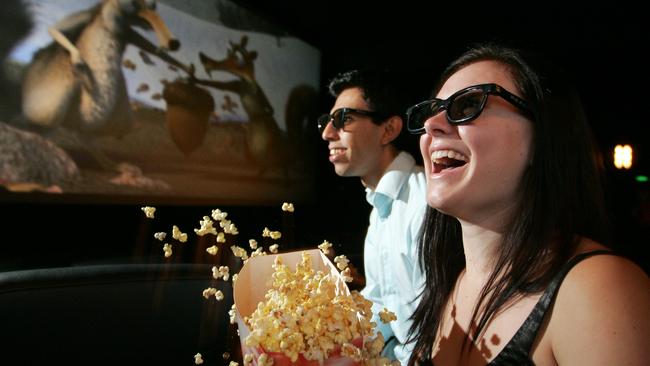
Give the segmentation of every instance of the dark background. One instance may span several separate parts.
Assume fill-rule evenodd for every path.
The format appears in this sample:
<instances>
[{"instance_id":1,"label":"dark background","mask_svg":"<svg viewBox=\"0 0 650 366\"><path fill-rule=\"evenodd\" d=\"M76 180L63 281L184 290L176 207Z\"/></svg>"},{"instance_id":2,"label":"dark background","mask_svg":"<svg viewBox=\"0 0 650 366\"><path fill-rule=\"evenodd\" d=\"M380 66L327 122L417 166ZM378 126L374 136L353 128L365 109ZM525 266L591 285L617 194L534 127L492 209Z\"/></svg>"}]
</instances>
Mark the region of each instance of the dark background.
<instances>
[{"instance_id":1,"label":"dark background","mask_svg":"<svg viewBox=\"0 0 650 366\"><path fill-rule=\"evenodd\" d=\"M241 1L243 5L275 20L322 51L322 85L339 72L353 68L386 67L402 72L410 87L403 91L416 101L426 99L444 66L474 42L497 41L546 55L548 62L564 68L577 87L602 156L608 208L612 225L612 241L614 246L649 270L649 249L650 219L649 184L635 181L637 175L650 175L648 159L648 140L643 128L649 119L644 109L650 76L647 53L650 40L646 15L639 7L621 2L602 4L572 4L568 2L434 2L398 1L382 5L378 2L359 2L335 0L322 2L278 1ZM353 206L355 215L362 215L367 206L362 192L354 187L357 179L337 179L325 158L324 145L319 147L320 179L324 183L318 191L324 198L319 204L339 204L344 201ZM613 149L616 144L632 144L635 155L633 169L626 171L616 170L613 165ZM336 211L336 227L350 232L354 240L359 240L358 231L366 222L343 212L349 212L347 208ZM334 100L324 96L323 110L328 112ZM350 226L344 226L351 219L355 222Z\"/></svg>"},{"instance_id":2,"label":"dark background","mask_svg":"<svg viewBox=\"0 0 650 366\"><path fill-rule=\"evenodd\" d=\"M648 269L648 236L649 232L648 183L638 183L633 179L638 174L648 175L648 142L641 125L648 120L646 90L650 80L645 54L650 43L645 11L617 2L617 6L593 5L578 7L547 3L513 4L489 2L481 4L402 1L383 7L378 2L324 1L262 1L240 0L239 4L311 44L322 52L321 105L323 112L328 111L333 100L326 95L324 85L336 72L362 67L388 66L401 71L410 86L405 92L416 101L425 99L443 67L474 41L497 40L547 53L550 61L564 64L577 83L589 119L603 154L609 211L613 224L613 238L620 250ZM201 217L217 206L227 211L240 229L241 246L250 237L257 237L264 226L274 227L285 234L281 241L284 250L316 245L326 239L334 243L339 253L346 253L360 267L362 244L370 208L358 178L337 178L327 158L325 142L313 146L318 168L314 184L317 193L313 200L296 203L295 215L280 212L281 202L274 206L221 206L210 203L203 205L158 205L157 220L146 220L139 207L151 203L144 199L136 204L95 202L87 197L38 195L28 201L13 194L2 194L0 205L3 212L0 270L114 261L160 261L162 252L152 236L155 231L168 231L172 223L187 228L197 227ZM629 171L614 170L611 157L614 144L631 143L635 149L635 167Z\"/></svg>"}]
</instances>

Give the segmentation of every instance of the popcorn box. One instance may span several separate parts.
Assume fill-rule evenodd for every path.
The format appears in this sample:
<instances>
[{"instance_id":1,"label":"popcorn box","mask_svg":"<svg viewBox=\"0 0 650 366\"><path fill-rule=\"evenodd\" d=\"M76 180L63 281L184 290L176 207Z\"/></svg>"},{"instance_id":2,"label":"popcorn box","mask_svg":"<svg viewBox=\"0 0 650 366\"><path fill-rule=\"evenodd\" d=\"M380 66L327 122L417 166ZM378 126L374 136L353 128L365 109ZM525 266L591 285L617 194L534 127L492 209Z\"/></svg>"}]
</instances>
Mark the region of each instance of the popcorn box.
<instances>
[{"instance_id":1,"label":"popcorn box","mask_svg":"<svg viewBox=\"0 0 650 366\"><path fill-rule=\"evenodd\" d=\"M242 355L253 354L253 364L258 366L258 357L265 352L273 361L273 366L287 366L291 365L308 366L320 366L319 360L307 360L301 352L296 362L292 362L290 358L283 353L266 351L259 347L253 348L246 345L245 340L251 332L244 320L245 317L249 317L256 309L259 302L265 301L265 295L270 288L269 283L274 272L273 264L279 255L283 264L287 265L294 272L297 264L301 263L303 253L310 254L312 261L312 268L316 271L320 271L331 274L336 287L336 293L350 296L350 292L345 282L332 262L318 249L314 249L270 255L266 255L249 258L240 271L234 286L234 301L236 308L236 319L238 326ZM340 366L361 365L361 362L356 362L349 358L341 355L340 349L337 345L323 364L330 366ZM363 337L353 339L352 344L361 349L363 345Z\"/></svg>"}]
</instances>

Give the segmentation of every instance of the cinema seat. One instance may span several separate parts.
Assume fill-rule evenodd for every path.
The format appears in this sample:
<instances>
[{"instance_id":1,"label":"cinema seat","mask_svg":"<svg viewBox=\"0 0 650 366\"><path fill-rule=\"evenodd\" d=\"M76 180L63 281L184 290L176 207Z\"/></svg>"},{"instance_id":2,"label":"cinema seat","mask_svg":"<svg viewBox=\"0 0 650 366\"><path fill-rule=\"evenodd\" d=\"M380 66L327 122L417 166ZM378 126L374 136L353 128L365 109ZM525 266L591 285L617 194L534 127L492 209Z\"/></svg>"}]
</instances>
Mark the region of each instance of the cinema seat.
<instances>
[{"instance_id":1,"label":"cinema seat","mask_svg":"<svg viewBox=\"0 0 650 366\"><path fill-rule=\"evenodd\" d=\"M112 364L119 365L194 365L194 356L198 351L203 355L204 365L227 365L230 360L224 360L223 353L229 352L236 356L238 352L238 340L235 329L229 324L228 311L232 303L231 283L212 279L211 265L179 264L119 264L115 265L96 265L16 271L0 273L0 365L82 365ZM206 301L201 292L211 286L219 289L226 295L221 302L212 297Z\"/></svg>"}]
</instances>

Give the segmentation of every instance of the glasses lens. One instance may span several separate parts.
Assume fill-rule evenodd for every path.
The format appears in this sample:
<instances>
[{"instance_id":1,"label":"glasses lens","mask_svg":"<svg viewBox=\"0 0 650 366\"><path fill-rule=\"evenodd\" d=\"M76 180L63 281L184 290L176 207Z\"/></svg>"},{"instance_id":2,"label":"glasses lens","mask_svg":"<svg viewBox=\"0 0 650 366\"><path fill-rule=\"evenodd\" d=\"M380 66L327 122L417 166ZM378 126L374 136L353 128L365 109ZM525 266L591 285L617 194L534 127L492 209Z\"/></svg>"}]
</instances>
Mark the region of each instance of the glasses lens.
<instances>
[{"instance_id":1,"label":"glasses lens","mask_svg":"<svg viewBox=\"0 0 650 366\"><path fill-rule=\"evenodd\" d=\"M328 114L323 114L318 118L317 123L319 131L322 133L327 125L331 119L331 116Z\"/></svg>"},{"instance_id":2,"label":"glasses lens","mask_svg":"<svg viewBox=\"0 0 650 366\"><path fill-rule=\"evenodd\" d=\"M340 108L342 109L337 109L331 116L333 125L336 129L340 129L343 128L344 122L345 112L345 108Z\"/></svg>"},{"instance_id":3,"label":"glasses lens","mask_svg":"<svg viewBox=\"0 0 650 366\"><path fill-rule=\"evenodd\" d=\"M461 122L475 117L482 111L486 96L485 91L478 89L473 90L469 90L466 92L457 96L451 101L447 112L450 122Z\"/></svg>"},{"instance_id":4,"label":"glasses lens","mask_svg":"<svg viewBox=\"0 0 650 366\"><path fill-rule=\"evenodd\" d=\"M408 129L412 131L416 131L422 129L426 120L437 114L441 109L441 104L439 100L433 100L431 101L423 102L411 108L408 115Z\"/></svg>"}]
</instances>

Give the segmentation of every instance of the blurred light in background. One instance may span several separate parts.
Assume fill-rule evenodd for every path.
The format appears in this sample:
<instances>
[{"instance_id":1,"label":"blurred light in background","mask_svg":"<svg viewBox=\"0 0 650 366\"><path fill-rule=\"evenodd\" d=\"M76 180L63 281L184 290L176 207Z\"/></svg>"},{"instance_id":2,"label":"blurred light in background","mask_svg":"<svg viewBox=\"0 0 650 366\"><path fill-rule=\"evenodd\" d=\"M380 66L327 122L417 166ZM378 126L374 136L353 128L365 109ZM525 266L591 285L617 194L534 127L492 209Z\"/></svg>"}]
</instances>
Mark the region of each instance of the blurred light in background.
<instances>
[{"instance_id":1,"label":"blurred light in background","mask_svg":"<svg viewBox=\"0 0 650 366\"><path fill-rule=\"evenodd\" d=\"M616 145L614 151L614 164L617 169L630 169L632 165L633 157L633 148L629 145Z\"/></svg>"},{"instance_id":2,"label":"blurred light in background","mask_svg":"<svg viewBox=\"0 0 650 366\"><path fill-rule=\"evenodd\" d=\"M635 180L640 183L647 183L649 179L648 176L643 175L639 175L635 177Z\"/></svg>"}]
</instances>

